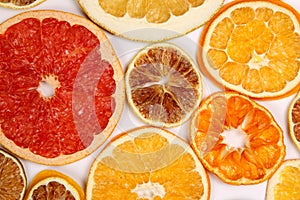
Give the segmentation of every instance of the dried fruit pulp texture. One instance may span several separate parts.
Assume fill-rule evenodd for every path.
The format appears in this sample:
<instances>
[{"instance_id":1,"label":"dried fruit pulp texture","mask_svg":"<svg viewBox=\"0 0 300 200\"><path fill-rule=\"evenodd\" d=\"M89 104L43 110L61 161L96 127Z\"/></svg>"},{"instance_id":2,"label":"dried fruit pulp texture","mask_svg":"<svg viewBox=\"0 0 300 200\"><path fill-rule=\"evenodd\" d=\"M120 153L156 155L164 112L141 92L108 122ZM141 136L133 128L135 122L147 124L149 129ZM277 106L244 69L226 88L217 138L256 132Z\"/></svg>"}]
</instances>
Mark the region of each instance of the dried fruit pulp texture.
<instances>
[{"instance_id":1,"label":"dried fruit pulp texture","mask_svg":"<svg viewBox=\"0 0 300 200\"><path fill-rule=\"evenodd\" d=\"M148 22L153 23L163 23L169 20L170 16L179 16L184 14L194 7L198 7L204 3L204 0L190 0L186 1L178 0L146 0L118 0L117 2L108 0L98 0L100 5L105 12L117 17L122 17L127 14L133 18L143 18L145 17Z\"/></svg>"},{"instance_id":2,"label":"dried fruit pulp texture","mask_svg":"<svg viewBox=\"0 0 300 200\"><path fill-rule=\"evenodd\" d=\"M292 123L294 124L293 128L293 132L295 137L298 143L299 142L300 144L300 99L297 99L292 108L292 114L291 112L292 118Z\"/></svg>"},{"instance_id":3,"label":"dried fruit pulp texture","mask_svg":"<svg viewBox=\"0 0 300 200\"><path fill-rule=\"evenodd\" d=\"M12 158L7 156L6 154L1 151L0 154L0 199L8 200L11 199L22 199L23 197L26 185L26 178L24 173L20 167Z\"/></svg>"},{"instance_id":4,"label":"dried fruit pulp texture","mask_svg":"<svg viewBox=\"0 0 300 200\"><path fill-rule=\"evenodd\" d=\"M15 5L19 6L23 6L28 5L36 1L37 0L0 0L0 2L8 3L9 2L13 3Z\"/></svg>"},{"instance_id":5,"label":"dried fruit pulp texture","mask_svg":"<svg viewBox=\"0 0 300 200\"><path fill-rule=\"evenodd\" d=\"M195 144L200 153L201 158L209 169L218 175L221 179L234 184L240 184L257 183L266 179L278 166L285 156L285 148L283 142L283 138L282 131L269 113L265 110L251 102L244 97L237 95L218 95L204 103L205 104L199 112L195 124L197 127L197 131L195 134ZM238 144L234 144L233 137L237 135L242 139Z\"/></svg>"},{"instance_id":6,"label":"dried fruit pulp texture","mask_svg":"<svg viewBox=\"0 0 300 200\"><path fill-rule=\"evenodd\" d=\"M84 149L92 142L93 136L105 128L114 110L114 100L111 96L115 90L115 82L113 78L114 71L109 63L102 59L98 49L100 44L98 38L86 28L80 25L72 25L65 21L59 21L54 18L47 18L40 20L33 18L27 18L9 27L0 37L0 118L1 130L6 137L22 148L27 148L33 153L49 158L57 157L62 154L68 155ZM49 83L54 90L54 95L47 97L38 91L40 83ZM92 110L94 105L100 125L94 119Z\"/></svg>"},{"instance_id":7,"label":"dried fruit pulp texture","mask_svg":"<svg viewBox=\"0 0 300 200\"><path fill-rule=\"evenodd\" d=\"M186 57L180 54L177 50L167 46L168 47L154 47L139 54L134 62L134 68L129 73L129 83L132 101L134 105L144 118L153 122L158 121L168 124L183 122L187 115L198 105L200 97L201 80L199 75L192 65L190 60Z\"/></svg>"},{"instance_id":8,"label":"dried fruit pulp texture","mask_svg":"<svg viewBox=\"0 0 300 200\"><path fill-rule=\"evenodd\" d=\"M92 190L92 199L109 199L114 198L119 199L123 198L128 199L135 199L139 198L146 199L202 199L207 188L203 185L207 183L206 177L201 177L199 171L195 170L197 165L195 159L187 149L177 144L171 144L162 136L150 132L139 135L133 139L120 144L111 144L116 146L112 153L112 157L102 157L95 168L93 179L94 184ZM164 151L163 154L159 152Z\"/></svg>"},{"instance_id":9,"label":"dried fruit pulp texture","mask_svg":"<svg viewBox=\"0 0 300 200\"><path fill-rule=\"evenodd\" d=\"M271 93L280 92L291 84L294 86L298 84L296 82L299 78L299 68L300 64L299 59L300 58L299 15L275 4L268 2L259 1L255 2L241 2L243 5L230 8L220 15L222 17L211 24L214 28L206 42L207 51L202 54L208 61L207 65L211 67L210 71L216 70L221 79L223 79L227 86L233 89L240 87L244 91L256 94Z\"/></svg>"}]
</instances>

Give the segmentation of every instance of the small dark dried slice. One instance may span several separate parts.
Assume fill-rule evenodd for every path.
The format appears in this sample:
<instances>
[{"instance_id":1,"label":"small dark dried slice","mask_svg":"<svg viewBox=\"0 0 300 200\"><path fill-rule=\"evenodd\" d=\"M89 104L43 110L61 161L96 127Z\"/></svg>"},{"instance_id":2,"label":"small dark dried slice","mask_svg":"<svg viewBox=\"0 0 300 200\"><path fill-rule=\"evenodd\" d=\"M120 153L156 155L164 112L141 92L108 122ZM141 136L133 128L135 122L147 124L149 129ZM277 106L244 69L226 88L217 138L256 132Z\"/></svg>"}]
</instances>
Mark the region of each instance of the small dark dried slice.
<instances>
[{"instance_id":1,"label":"small dark dried slice","mask_svg":"<svg viewBox=\"0 0 300 200\"><path fill-rule=\"evenodd\" d=\"M300 91L294 98L289 107L288 112L288 120L290 136L295 144L298 148L300 151Z\"/></svg>"}]
</instances>

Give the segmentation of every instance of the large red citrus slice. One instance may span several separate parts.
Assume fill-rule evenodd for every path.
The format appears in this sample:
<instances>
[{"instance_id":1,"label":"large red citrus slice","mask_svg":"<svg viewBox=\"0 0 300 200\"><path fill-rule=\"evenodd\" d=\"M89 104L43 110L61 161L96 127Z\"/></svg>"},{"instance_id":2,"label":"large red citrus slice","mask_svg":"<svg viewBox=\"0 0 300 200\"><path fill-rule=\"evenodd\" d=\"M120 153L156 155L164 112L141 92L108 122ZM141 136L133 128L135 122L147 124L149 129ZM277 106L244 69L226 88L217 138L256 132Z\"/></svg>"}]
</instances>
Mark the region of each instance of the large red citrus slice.
<instances>
[{"instance_id":1,"label":"large red citrus slice","mask_svg":"<svg viewBox=\"0 0 300 200\"><path fill-rule=\"evenodd\" d=\"M122 111L124 102L124 94L123 71L110 43L101 29L86 19L72 14L58 11L29 11L16 16L6 21L0 27L0 143L20 157L39 163L50 165L60 165L76 161L88 155L100 146L113 131Z\"/></svg>"}]
</instances>

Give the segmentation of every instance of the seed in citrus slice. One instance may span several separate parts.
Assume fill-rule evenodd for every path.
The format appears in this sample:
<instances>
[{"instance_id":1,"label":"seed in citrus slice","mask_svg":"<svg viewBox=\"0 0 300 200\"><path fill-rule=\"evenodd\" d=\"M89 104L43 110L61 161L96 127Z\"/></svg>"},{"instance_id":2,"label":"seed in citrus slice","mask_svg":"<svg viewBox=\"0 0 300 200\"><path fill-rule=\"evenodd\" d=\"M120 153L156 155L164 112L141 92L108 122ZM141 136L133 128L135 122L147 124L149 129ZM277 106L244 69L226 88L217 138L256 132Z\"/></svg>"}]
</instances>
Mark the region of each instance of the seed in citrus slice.
<instances>
[{"instance_id":1,"label":"seed in citrus slice","mask_svg":"<svg viewBox=\"0 0 300 200\"><path fill-rule=\"evenodd\" d=\"M238 92L254 98L265 99L270 99L281 98L290 95L298 90L300 85L299 61L300 57L300 15L295 9L282 1L270 0L237 0L229 3L222 8L205 27L201 35L198 56L199 64L204 74L211 78L218 85Z\"/></svg>"},{"instance_id":2,"label":"seed in citrus slice","mask_svg":"<svg viewBox=\"0 0 300 200\"><path fill-rule=\"evenodd\" d=\"M26 175L23 167L21 162L15 157L11 154L4 150L0 149L0 199L3 200L14 200L18 199L22 200L25 194L26 187L27 183Z\"/></svg>"},{"instance_id":3,"label":"seed in citrus slice","mask_svg":"<svg viewBox=\"0 0 300 200\"><path fill-rule=\"evenodd\" d=\"M25 200L45 199L58 200L64 199L73 200L85 200L85 195L83 189L70 177L57 171L51 170L45 170L40 172L33 178L26 193Z\"/></svg>"},{"instance_id":4,"label":"seed in citrus slice","mask_svg":"<svg viewBox=\"0 0 300 200\"><path fill-rule=\"evenodd\" d=\"M256 184L267 180L276 170L282 162L285 156L285 147L283 137L283 132L269 111L265 108L249 98L240 94L233 92L218 92L213 94L203 101L193 117L190 126L190 134L191 144L205 167L217 176L224 182L231 184L240 185Z\"/></svg>"},{"instance_id":5,"label":"seed in citrus slice","mask_svg":"<svg viewBox=\"0 0 300 200\"><path fill-rule=\"evenodd\" d=\"M186 52L173 44L167 43L157 43L146 47L137 53L131 62L128 66L125 76L126 92L129 104L135 113L145 122L152 125L164 127L171 127L180 125L187 121L200 102L202 94L202 84L199 70L197 66Z\"/></svg>"},{"instance_id":6,"label":"seed in citrus slice","mask_svg":"<svg viewBox=\"0 0 300 200\"><path fill-rule=\"evenodd\" d=\"M84 18L73 14L59 11L28 11L20 14L0 24L0 143L20 157L39 163L50 165L61 165L78 160L90 154L100 146L113 131L120 117L123 107L125 96L125 91L123 79L123 72L117 57L103 31L96 25Z\"/></svg>"},{"instance_id":7,"label":"seed in citrus slice","mask_svg":"<svg viewBox=\"0 0 300 200\"><path fill-rule=\"evenodd\" d=\"M141 127L127 131L117 136L109 143L97 157L91 167L88 179L86 195L88 200L93 199L178 199L182 200L189 199L209 199L210 193L210 185L209 178L201 163L192 149L188 144L177 136L166 130L154 127Z\"/></svg>"},{"instance_id":8,"label":"seed in citrus slice","mask_svg":"<svg viewBox=\"0 0 300 200\"><path fill-rule=\"evenodd\" d=\"M133 40L146 41L160 41L180 36L196 29L208 21L223 4L224 0L119 0L115 1L105 0L78 0L81 7L90 19L100 26L114 34Z\"/></svg>"},{"instance_id":9,"label":"seed in citrus slice","mask_svg":"<svg viewBox=\"0 0 300 200\"><path fill-rule=\"evenodd\" d=\"M298 92L293 99L293 100L290 105L288 111L288 121L290 137L291 137L294 143L300 151L300 92Z\"/></svg>"},{"instance_id":10,"label":"seed in citrus slice","mask_svg":"<svg viewBox=\"0 0 300 200\"><path fill-rule=\"evenodd\" d=\"M0 6L2 7L14 9L28 9L36 6L40 4L46 0L0 0Z\"/></svg>"},{"instance_id":11,"label":"seed in citrus slice","mask_svg":"<svg viewBox=\"0 0 300 200\"><path fill-rule=\"evenodd\" d=\"M275 173L268 181L266 195L266 200L272 200L293 199L299 199L300 183L300 159L287 159L289 160L285 160Z\"/></svg>"}]
</instances>

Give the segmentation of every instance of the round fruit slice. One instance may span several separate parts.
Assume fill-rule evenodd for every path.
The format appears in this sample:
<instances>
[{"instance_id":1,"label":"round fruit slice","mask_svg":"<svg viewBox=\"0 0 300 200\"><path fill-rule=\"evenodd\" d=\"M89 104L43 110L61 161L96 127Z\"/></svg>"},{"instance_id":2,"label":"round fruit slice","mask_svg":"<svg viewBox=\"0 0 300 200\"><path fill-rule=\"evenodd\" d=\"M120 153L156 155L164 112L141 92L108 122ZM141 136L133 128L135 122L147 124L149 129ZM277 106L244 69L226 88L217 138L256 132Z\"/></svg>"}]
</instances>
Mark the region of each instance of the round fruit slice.
<instances>
[{"instance_id":1,"label":"round fruit slice","mask_svg":"<svg viewBox=\"0 0 300 200\"><path fill-rule=\"evenodd\" d=\"M3 7L14 9L28 9L36 6L45 1L46 0L0 0L0 6Z\"/></svg>"},{"instance_id":2,"label":"round fruit slice","mask_svg":"<svg viewBox=\"0 0 300 200\"><path fill-rule=\"evenodd\" d=\"M300 151L300 92L298 92L296 96L294 98L292 102L289 107L288 113L288 117L289 131L291 137L294 143Z\"/></svg>"},{"instance_id":3,"label":"round fruit slice","mask_svg":"<svg viewBox=\"0 0 300 200\"><path fill-rule=\"evenodd\" d=\"M0 149L0 199L5 200L10 200L23 199L25 193L27 182L25 173L22 165L20 161L12 155L4 150Z\"/></svg>"},{"instance_id":4,"label":"round fruit slice","mask_svg":"<svg viewBox=\"0 0 300 200\"><path fill-rule=\"evenodd\" d=\"M28 189L26 193L25 200L45 199L58 200L64 199L73 200L85 200L85 195L83 190L73 179L68 176L56 171L52 170L45 170L38 173L31 182Z\"/></svg>"},{"instance_id":5,"label":"round fruit slice","mask_svg":"<svg viewBox=\"0 0 300 200\"><path fill-rule=\"evenodd\" d=\"M201 163L189 145L181 139L172 133L162 129L153 127L140 127L126 132L113 139L98 156L92 165L88 178L86 195L88 200L93 199L179 199L183 200L192 199L209 199L210 193L210 185L209 178Z\"/></svg>"},{"instance_id":6,"label":"round fruit slice","mask_svg":"<svg viewBox=\"0 0 300 200\"><path fill-rule=\"evenodd\" d=\"M230 3L223 7L207 25L203 31L200 40L198 60L203 72L219 85L228 89L233 90L254 98L265 99L270 99L281 98L290 95L298 90L300 85L299 60L300 56L299 52L300 46L300 15L296 10L282 1L270 0L238 0Z\"/></svg>"},{"instance_id":7,"label":"round fruit slice","mask_svg":"<svg viewBox=\"0 0 300 200\"><path fill-rule=\"evenodd\" d=\"M190 132L191 144L205 167L226 183L238 185L243 184L256 184L267 180L276 170L282 162L285 156L285 147L283 137L283 131L276 122L270 112L254 101L242 95L232 92L216 92L202 102L192 119L190 126Z\"/></svg>"},{"instance_id":8,"label":"round fruit slice","mask_svg":"<svg viewBox=\"0 0 300 200\"><path fill-rule=\"evenodd\" d=\"M88 155L99 147L113 131L119 119L123 108L125 93L122 69L109 41L101 29L87 19L68 13L56 11L33 11L20 14L8 20L0 25L0 143L8 149L23 158L39 163L50 165L61 165L78 160Z\"/></svg>"},{"instance_id":9,"label":"round fruit slice","mask_svg":"<svg viewBox=\"0 0 300 200\"><path fill-rule=\"evenodd\" d=\"M125 77L127 98L130 105L138 116L146 123L157 126L168 127L178 126L188 120L193 112L198 106L200 104L202 93L202 83L199 70L187 53L173 44L165 43L157 43L149 46L137 53L129 65Z\"/></svg>"},{"instance_id":10,"label":"round fruit slice","mask_svg":"<svg viewBox=\"0 0 300 200\"><path fill-rule=\"evenodd\" d=\"M146 41L160 41L183 35L199 27L208 21L223 4L224 0L120 0L116 1L104 0L78 0L79 3L83 10L92 21L114 34L133 40Z\"/></svg>"},{"instance_id":11,"label":"round fruit slice","mask_svg":"<svg viewBox=\"0 0 300 200\"><path fill-rule=\"evenodd\" d=\"M268 181L266 196L266 200L271 200L292 199L299 199L300 183L300 160L298 159L288 159L290 160L285 160L275 173Z\"/></svg>"}]
</instances>

